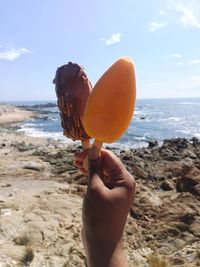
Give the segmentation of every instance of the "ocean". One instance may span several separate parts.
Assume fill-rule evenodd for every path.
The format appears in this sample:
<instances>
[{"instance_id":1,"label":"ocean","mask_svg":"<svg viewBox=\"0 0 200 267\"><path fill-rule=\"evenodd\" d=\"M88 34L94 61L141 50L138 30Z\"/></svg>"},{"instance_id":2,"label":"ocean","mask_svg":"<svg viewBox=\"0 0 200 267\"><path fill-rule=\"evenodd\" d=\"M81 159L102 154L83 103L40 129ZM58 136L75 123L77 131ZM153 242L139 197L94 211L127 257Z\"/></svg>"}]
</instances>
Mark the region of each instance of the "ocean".
<instances>
[{"instance_id":1,"label":"ocean","mask_svg":"<svg viewBox=\"0 0 200 267\"><path fill-rule=\"evenodd\" d=\"M135 112L129 127L122 137L110 146L130 147L134 148L148 145L148 142L156 140L161 141L165 139L181 137L190 138L195 137L200 138L200 98L189 98L185 99L138 99L136 102ZM27 135L35 137L46 137L68 143L72 143L71 140L63 136L60 121L59 112L57 107L47 107L43 104L49 103L49 101L34 101L32 102L12 102L12 104L30 106L39 105L33 109L38 110L38 116L34 119L28 120L20 124L18 131L23 132ZM56 102L50 102L54 104Z\"/></svg>"}]
</instances>

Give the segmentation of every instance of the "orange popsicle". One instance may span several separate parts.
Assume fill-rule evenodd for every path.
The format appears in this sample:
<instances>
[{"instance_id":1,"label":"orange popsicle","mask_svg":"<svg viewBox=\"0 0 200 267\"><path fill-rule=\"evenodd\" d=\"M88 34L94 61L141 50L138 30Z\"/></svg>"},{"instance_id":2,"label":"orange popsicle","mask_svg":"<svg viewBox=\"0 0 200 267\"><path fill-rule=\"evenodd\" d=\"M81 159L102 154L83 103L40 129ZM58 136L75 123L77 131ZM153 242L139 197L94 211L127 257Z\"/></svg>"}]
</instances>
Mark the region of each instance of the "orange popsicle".
<instances>
[{"instance_id":1,"label":"orange popsicle","mask_svg":"<svg viewBox=\"0 0 200 267\"><path fill-rule=\"evenodd\" d=\"M136 80L135 76L134 65L131 59L127 57L122 57L117 60L110 68L108 68L96 84L89 97L84 114L83 121L84 128L87 134L92 137L96 139L96 143L100 144L103 142L111 143L118 139L125 131L129 125L133 115L135 103L136 93Z\"/></svg>"}]
</instances>

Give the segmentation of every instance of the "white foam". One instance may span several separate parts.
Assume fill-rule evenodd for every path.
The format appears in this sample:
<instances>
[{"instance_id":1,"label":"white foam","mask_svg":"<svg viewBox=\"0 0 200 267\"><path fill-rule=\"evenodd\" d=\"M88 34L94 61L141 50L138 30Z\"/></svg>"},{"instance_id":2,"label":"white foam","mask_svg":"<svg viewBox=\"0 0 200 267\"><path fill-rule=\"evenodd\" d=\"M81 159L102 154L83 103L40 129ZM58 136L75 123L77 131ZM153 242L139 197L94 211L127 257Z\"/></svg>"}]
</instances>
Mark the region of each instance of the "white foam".
<instances>
[{"instance_id":1,"label":"white foam","mask_svg":"<svg viewBox=\"0 0 200 267\"><path fill-rule=\"evenodd\" d=\"M179 117L169 117L169 121L170 120L177 122L181 121L183 119Z\"/></svg>"},{"instance_id":2,"label":"white foam","mask_svg":"<svg viewBox=\"0 0 200 267\"><path fill-rule=\"evenodd\" d=\"M134 115L141 115L143 113L141 111L137 110L135 110L134 113Z\"/></svg>"},{"instance_id":3,"label":"white foam","mask_svg":"<svg viewBox=\"0 0 200 267\"><path fill-rule=\"evenodd\" d=\"M36 125L34 123L26 123L22 125L21 128L28 128ZM37 126L43 126L43 124L41 123L39 124L37 124Z\"/></svg>"},{"instance_id":4,"label":"white foam","mask_svg":"<svg viewBox=\"0 0 200 267\"><path fill-rule=\"evenodd\" d=\"M200 139L200 133L195 133L194 136Z\"/></svg>"},{"instance_id":5,"label":"white foam","mask_svg":"<svg viewBox=\"0 0 200 267\"><path fill-rule=\"evenodd\" d=\"M122 143L115 142L111 144L105 144L106 147L117 149L122 150L126 150L131 148L132 149L143 147L147 147L148 145L148 143L146 142L140 142L136 143L128 142L126 144Z\"/></svg>"},{"instance_id":6,"label":"white foam","mask_svg":"<svg viewBox=\"0 0 200 267\"><path fill-rule=\"evenodd\" d=\"M58 118L53 118L49 117L48 120L54 121L58 121Z\"/></svg>"},{"instance_id":7,"label":"white foam","mask_svg":"<svg viewBox=\"0 0 200 267\"><path fill-rule=\"evenodd\" d=\"M179 103L176 104L183 105L200 105L200 102L181 102Z\"/></svg>"},{"instance_id":8,"label":"white foam","mask_svg":"<svg viewBox=\"0 0 200 267\"><path fill-rule=\"evenodd\" d=\"M62 142L71 144L74 143L71 139L64 136L63 137L63 132L47 132L41 131L37 129L32 127L30 128L25 127L17 130L18 132L22 132L26 135L31 137L40 138L46 138L51 139L57 141L62 141Z\"/></svg>"},{"instance_id":9,"label":"white foam","mask_svg":"<svg viewBox=\"0 0 200 267\"><path fill-rule=\"evenodd\" d=\"M186 129L188 130L185 129L183 130L179 129L181 130L176 130L176 132L182 133L187 135L191 135L192 134L192 130Z\"/></svg>"},{"instance_id":10,"label":"white foam","mask_svg":"<svg viewBox=\"0 0 200 267\"><path fill-rule=\"evenodd\" d=\"M165 122L169 122L167 123L171 124L175 122L180 122L184 121L184 118L176 117L171 117L167 118L161 118L156 121Z\"/></svg>"}]
</instances>

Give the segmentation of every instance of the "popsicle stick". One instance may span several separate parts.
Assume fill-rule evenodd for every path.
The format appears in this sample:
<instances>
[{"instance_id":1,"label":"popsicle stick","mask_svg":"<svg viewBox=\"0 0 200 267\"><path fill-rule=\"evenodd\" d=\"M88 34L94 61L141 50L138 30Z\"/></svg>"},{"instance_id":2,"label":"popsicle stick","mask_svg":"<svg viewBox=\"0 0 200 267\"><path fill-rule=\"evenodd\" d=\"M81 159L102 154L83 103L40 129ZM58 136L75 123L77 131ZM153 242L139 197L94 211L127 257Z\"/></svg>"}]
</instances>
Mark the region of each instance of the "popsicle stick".
<instances>
[{"instance_id":1,"label":"popsicle stick","mask_svg":"<svg viewBox=\"0 0 200 267\"><path fill-rule=\"evenodd\" d=\"M96 140L95 140L91 148L90 147L86 149L91 149L93 150L95 154L94 153L94 158L98 158L99 156L100 151L103 143ZM83 162L83 166L87 171L88 169L88 165L89 167L88 160L88 156L87 154Z\"/></svg>"},{"instance_id":2,"label":"popsicle stick","mask_svg":"<svg viewBox=\"0 0 200 267\"><path fill-rule=\"evenodd\" d=\"M102 147L103 143L104 142L102 142L95 140L93 144L91 150L92 148L95 153L94 154L94 158L98 158L100 155L100 151ZM103 179L103 180L105 184L109 183L109 176L106 170L104 169L102 169ZM96 152L96 156L95 154Z\"/></svg>"},{"instance_id":3,"label":"popsicle stick","mask_svg":"<svg viewBox=\"0 0 200 267\"><path fill-rule=\"evenodd\" d=\"M86 139L88 140L81 141L82 143L83 150L91 149L90 148L90 139Z\"/></svg>"},{"instance_id":4,"label":"popsicle stick","mask_svg":"<svg viewBox=\"0 0 200 267\"><path fill-rule=\"evenodd\" d=\"M100 153L101 147L102 149L103 142L101 142L97 140L95 140L93 144L91 149L94 151L94 158L98 158Z\"/></svg>"},{"instance_id":5,"label":"popsicle stick","mask_svg":"<svg viewBox=\"0 0 200 267\"><path fill-rule=\"evenodd\" d=\"M82 143L83 151L87 150L88 152L89 150L91 147L90 143L90 139L89 139L82 141ZM83 166L87 171L88 169L88 153L85 155L85 157L83 162Z\"/></svg>"}]
</instances>

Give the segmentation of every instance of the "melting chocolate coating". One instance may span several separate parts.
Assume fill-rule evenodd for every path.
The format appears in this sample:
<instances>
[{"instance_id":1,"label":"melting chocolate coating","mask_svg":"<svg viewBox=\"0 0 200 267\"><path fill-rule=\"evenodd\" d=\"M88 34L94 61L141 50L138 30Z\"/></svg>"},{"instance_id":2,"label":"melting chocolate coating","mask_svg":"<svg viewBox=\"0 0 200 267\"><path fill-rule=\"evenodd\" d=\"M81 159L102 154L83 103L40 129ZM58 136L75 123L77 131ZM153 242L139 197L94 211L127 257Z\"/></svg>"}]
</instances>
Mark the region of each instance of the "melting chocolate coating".
<instances>
[{"instance_id":1,"label":"melting chocolate coating","mask_svg":"<svg viewBox=\"0 0 200 267\"><path fill-rule=\"evenodd\" d=\"M61 123L64 130L63 134L73 140L80 140L84 141L90 138L86 133L83 127L82 122L84 112L88 97L92 89L92 86L83 68L75 63L69 62L69 63L58 68L53 82L55 84L55 88L58 100L58 106L60 111Z\"/></svg>"}]
</instances>

